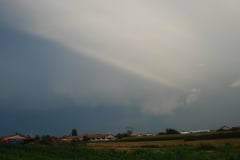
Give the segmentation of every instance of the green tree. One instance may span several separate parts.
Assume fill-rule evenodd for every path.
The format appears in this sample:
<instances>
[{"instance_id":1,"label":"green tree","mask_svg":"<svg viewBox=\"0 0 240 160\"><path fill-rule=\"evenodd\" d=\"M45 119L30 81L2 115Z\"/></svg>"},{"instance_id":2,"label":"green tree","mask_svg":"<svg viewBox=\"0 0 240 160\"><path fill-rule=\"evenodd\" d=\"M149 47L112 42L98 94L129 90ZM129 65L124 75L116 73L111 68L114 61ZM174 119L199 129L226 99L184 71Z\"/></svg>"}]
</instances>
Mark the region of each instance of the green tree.
<instances>
[{"instance_id":1,"label":"green tree","mask_svg":"<svg viewBox=\"0 0 240 160\"><path fill-rule=\"evenodd\" d=\"M129 136L131 136L133 132L133 127L127 126L126 129L126 134Z\"/></svg>"},{"instance_id":2,"label":"green tree","mask_svg":"<svg viewBox=\"0 0 240 160\"><path fill-rule=\"evenodd\" d=\"M50 135L43 135L41 138L40 143L43 144L47 144L45 145L51 144L52 140Z\"/></svg>"},{"instance_id":3,"label":"green tree","mask_svg":"<svg viewBox=\"0 0 240 160\"><path fill-rule=\"evenodd\" d=\"M78 133L76 129L72 129L71 135L73 136L77 136L78 134Z\"/></svg>"},{"instance_id":4,"label":"green tree","mask_svg":"<svg viewBox=\"0 0 240 160\"><path fill-rule=\"evenodd\" d=\"M179 134L180 132L178 130L170 128L167 128L166 131L167 134Z\"/></svg>"},{"instance_id":5,"label":"green tree","mask_svg":"<svg viewBox=\"0 0 240 160\"><path fill-rule=\"evenodd\" d=\"M40 136L39 135L35 135L34 139L35 141L39 141L40 140Z\"/></svg>"}]
</instances>

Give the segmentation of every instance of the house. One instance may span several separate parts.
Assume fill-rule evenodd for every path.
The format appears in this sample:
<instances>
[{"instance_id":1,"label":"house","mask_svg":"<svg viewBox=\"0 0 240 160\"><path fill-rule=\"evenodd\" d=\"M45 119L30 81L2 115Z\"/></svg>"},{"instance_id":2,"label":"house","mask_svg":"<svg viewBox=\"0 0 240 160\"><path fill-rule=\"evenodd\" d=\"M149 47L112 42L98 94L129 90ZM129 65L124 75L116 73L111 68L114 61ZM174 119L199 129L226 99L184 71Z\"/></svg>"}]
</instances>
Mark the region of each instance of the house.
<instances>
[{"instance_id":1,"label":"house","mask_svg":"<svg viewBox=\"0 0 240 160\"><path fill-rule=\"evenodd\" d=\"M141 133L132 133L131 136L134 137L140 137L144 135Z\"/></svg>"},{"instance_id":2,"label":"house","mask_svg":"<svg viewBox=\"0 0 240 160\"><path fill-rule=\"evenodd\" d=\"M106 141L115 140L115 137L113 135L109 134L84 134L83 137L83 139L86 139L92 141Z\"/></svg>"},{"instance_id":3,"label":"house","mask_svg":"<svg viewBox=\"0 0 240 160\"><path fill-rule=\"evenodd\" d=\"M12 135L3 137L1 140L2 141L8 143L15 144L19 144L23 143L28 139L26 137L16 134L17 135Z\"/></svg>"},{"instance_id":4,"label":"house","mask_svg":"<svg viewBox=\"0 0 240 160\"><path fill-rule=\"evenodd\" d=\"M211 130L197 130L193 131L190 131L190 133L204 133L211 132Z\"/></svg>"},{"instance_id":5,"label":"house","mask_svg":"<svg viewBox=\"0 0 240 160\"><path fill-rule=\"evenodd\" d=\"M83 137L81 136L63 136L63 137L59 139L63 142L70 142L75 140L76 141L82 141L83 139Z\"/></svg>"},{"instance_id":6,"label":"house","mask_svg":"<svg viewBox=\"0 0 240 160\"><path fill-rule=\"evenodd\" d=\"M211 130L195 130L193 131L182 131L178 133L182 134L186 134L199 133L204 133L211 132Z\"/></svg>"},{"instance_id":7,"label":"house","mask_svg":"<svg viewBox=\"0 0 240 160\"><path fill-rule=\"evenodd\" d=\"M228 131L232 130L232 127L227 126L223 126L216 131Z\"/></svg>"},{"instance_id":8,"label":"house","mask_svg":"<svg viewBox=\"0 0 240 160\"><path fill-rule=\"evenodd\" d=\"M110 134L81 134L77 136L65 136L61 138L61 141L64 142L70 142L74 140L79 141L108 141L117 139L112 135Z\"/></svg>"},{"instance_id":9,"label":"house","mask_svg":"<svg viewBox=\"0 0 240 160\"><path fill-rule=\"evenodd\" d=\"M155 136L155 134L151 133L148 133L144 134L144 136Z\"/></svg>"},{"instance_id":10,"label":"house","mask_svg":"<svg viewBox=\"0 0 240 160\"><path fill-rule=\"evenodd\" d=\"M186 131L181 131L180 134L190 134L190 132Z\"/></svg>"}]
</instances>

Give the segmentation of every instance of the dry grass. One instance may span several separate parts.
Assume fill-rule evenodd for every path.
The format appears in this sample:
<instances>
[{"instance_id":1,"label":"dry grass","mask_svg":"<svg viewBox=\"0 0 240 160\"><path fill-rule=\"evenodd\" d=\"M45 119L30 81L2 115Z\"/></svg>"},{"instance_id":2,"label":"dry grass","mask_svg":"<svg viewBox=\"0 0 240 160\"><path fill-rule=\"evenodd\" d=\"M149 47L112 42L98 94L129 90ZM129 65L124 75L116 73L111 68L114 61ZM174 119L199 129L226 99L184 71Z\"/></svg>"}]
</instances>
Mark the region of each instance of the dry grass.
<instances>
[{"instance_id":1,"label":"dry grass","mask_svg":"<svg viewBox=\"0 0 240 160\"><path fill-rule=\"evenodd\" d=\"M228 144L233 145L231 146L236 146L240 147L240 138L234 138L230 139L225 139L211 140L207 140L189 141L177 140L159 141L152 141L126 142L110 141L112 142L93 142L86 144L90 147L97 148L119 149L121 150L124 149L130 149L150 147L155 148L159 147L176 146L192 146L204 144L210 144L216 146L222 146Z\"/></svg>"}]
</instances>

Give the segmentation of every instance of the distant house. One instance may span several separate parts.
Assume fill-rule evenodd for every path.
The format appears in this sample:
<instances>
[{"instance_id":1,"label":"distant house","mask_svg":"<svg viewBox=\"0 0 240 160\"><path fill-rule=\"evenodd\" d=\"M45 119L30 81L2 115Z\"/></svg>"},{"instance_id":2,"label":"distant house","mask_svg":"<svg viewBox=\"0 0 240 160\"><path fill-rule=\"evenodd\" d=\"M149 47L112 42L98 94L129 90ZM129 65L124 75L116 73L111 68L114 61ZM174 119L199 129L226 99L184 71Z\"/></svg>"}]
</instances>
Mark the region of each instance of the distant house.
<instances>
[{"instance_id":1,"label":"distant house","mask_svg":"<svg viewBox=\"0 0 240 160\"><path fill-rule=\"evenodd\" d=\"M211 130L196 130L192 131L181 131L180 134L186 134L199 133L204 133L211 132Z\"/></svg>"},{"instance_id":2,"label":"distant house","mask_svg":"<svg viewBox=\"0 0 240 160\"><path fill-rule=\"evenodd\" d=\"M227 126L223 126L216 131L240 131L240 126L235 126L231 127Z\"/></svg>"},{"instance_id":3,"label":"distant house","mask_svg":"<svg viewBox=\"0 0 240 160\"><path fill-rule=\"evenodd\" d=\"M71 142L72 140L81 141L87 140L88 141L108 141L117 139L112 135L110 134L80 134L82 135L74 136L65 136L61 138L61 141L64 142Z\"/></svg>"},{"instance_id":4,"label":"distant house","mask_svg":"<svg viewBox=\"0 0 240 160\"><path fill-rule=\"evenodd\" d=\"M82 135L84 140L85 139L92 141L106 141L115 140L115 137L113 135L109 134L86 134Z\"/></svg>"},{"instance_id":5,"label":"distant house","mask_svg":"<svg viewBox=\"0 0 240 160\"><path fill-rule=\"evenodd\" d=\"M211 132L211 130L197 130L193 131L190 131L190 133L204 133Z\"/></svg>"},{"instance_id":6,"label":"distant house","mask_svg":"<svg viewBox=\"0 0 240 160\"><path fill-rule=\"evenodd\" d=\"M144 134L144 136L155 136L155 134L151 133L148 133Z\"/></svg>"},{"instance_id":7,"label":"distant house","mask_svg":"<svg viewBox=\"0 0 240 160\"><path fill-rule=\"evenodd\" d=\"M141 133L132 133L131 136L134 137L140 137L144 135Z\"/></svg>"},{"instance_id":8,"label":"distant house","mask_svg":"<svg viewBox=\"0 0 240 160\"><path fill-rule=\"evenodd\" d=\"M17 135L13 135L2 137L1 141L2 140L4 142L14 144L18 144L23 143L28 139L26 137L19 135L15 134Z\"/></svg>"},{"instance_id":9,"label":"distant house","mask_svg":"<svg viewBox=\"0 0 240 160\"><path fill-rule=\"evenodd\" d=\"M82 141L83 139L83 137L79 136L63 136L63 137L59 139L63 142L70 142L74 140L78 141Z\"/></svg>"},{"instance_id":10,"label":"distant house","mask_svg":"<svg viewBox=\"0 0 240 160\"><path fill-rule=\"evenodd\" d=\"M223 126L216 131L228 131L232 130L232 127L227 126Z\"/></svg>"},{"instance_id":11,"label":"distant house","mask_svg":"<svg viewBox=\"0 0 240 160\"><path fill-rule=\"evenodd\" d=\"M180 134L190 134L190 132L186 131L181 131Z\"/></svg>"}]
</instances>

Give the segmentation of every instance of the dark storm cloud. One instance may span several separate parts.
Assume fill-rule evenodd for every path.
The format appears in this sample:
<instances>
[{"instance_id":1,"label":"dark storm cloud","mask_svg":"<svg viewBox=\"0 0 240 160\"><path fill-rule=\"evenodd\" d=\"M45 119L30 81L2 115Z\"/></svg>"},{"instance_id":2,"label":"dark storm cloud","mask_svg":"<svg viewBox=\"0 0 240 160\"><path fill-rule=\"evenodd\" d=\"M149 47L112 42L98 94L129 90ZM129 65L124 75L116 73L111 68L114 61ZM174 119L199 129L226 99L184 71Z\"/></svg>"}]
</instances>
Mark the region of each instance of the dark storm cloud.
<instances>
[{"instance_id":1,"label":"dark storm cloud","mask_svg":"<svg viewBox=\"0 0 240 160\"><path fill-rule=\"evenodd\" d=\"M95 61L65 49L55 44L2 26L0 29L1 33L1 40L0 69L1 73L0 86L1 90L0 95L1 121L2 130L1 133L21 132L25 133L30 132L59 134L68 132L72 128L79 128L79 131L86 132L112 132L123 131L128 124L140 129L141 124L148 123L147 118L142 112L141 105L154 94L158 94L159 92L155 85L123 71ZM141 120L139 120L138 116L142 116ZM168 91L169 95L173 91Z\"/></svg>"},{"instance_id":2,"label":"dark storm cloud","mask_svg":"<svg viewBox=\"0 0 240 160\"><path fill-rule=\"evenodd\" d=\"M57 121L60 117L66 117L61 123L70 126L71 115L76 118L79 112L82 118L76 119L82 123L86 122L97 129L99 124L108 121L102 117L109 115L110 120L104 128L113 128L120 129L116 125L121 127L129 124L145 130L157 130L159 122L161 125L160 129L169 126L190 128L219 126L224 122L228 124L240 123L236 115L239 107L240 75L239 67L240 51L239 45L240 37L239 2L232 0L219 0L194 2L188 0L180 1L124 1L114 2L106 0L100 2L95 0L87 1L49 1L45 0L36 2L27 0L17 1L2 0L0 4L0 75L0 108L8 115L15 109L22 110L21 114L14 112L14 117L21 117L11 122L9 116L1 117L1 122L8 121L14 126L18 124L18 120L27 124L26 128L33 127L28 120L32 119L31 114L37 116L36 124L45 124L52 119L52 125L58 125ZM84 126L82 130L96 131L90 127ZM41 121L41 114L46 114L46 120ZM87 122L86 117L96 117ZM85 119L81 112L86 112ZM58 113L52 117L50 113ZM65 116L63 112L70 113ZM54 111L59 109L59 113Z\"/></svg>"}]
</instances>

